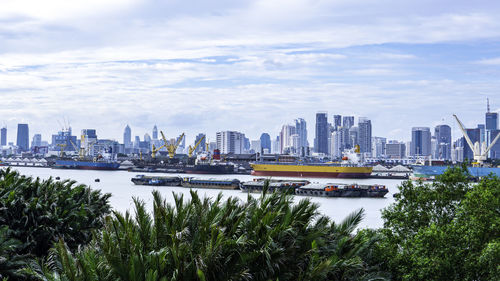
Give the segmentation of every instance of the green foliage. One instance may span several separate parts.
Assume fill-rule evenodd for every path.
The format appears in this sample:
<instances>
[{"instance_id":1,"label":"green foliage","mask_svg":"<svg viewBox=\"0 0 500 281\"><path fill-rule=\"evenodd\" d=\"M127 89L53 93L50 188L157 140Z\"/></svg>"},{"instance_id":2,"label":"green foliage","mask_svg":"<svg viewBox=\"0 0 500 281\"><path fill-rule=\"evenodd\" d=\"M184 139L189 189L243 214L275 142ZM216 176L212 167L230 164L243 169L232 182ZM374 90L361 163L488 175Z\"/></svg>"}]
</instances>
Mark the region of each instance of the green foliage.
<instances>
[{"instance_id":1,"label":"green foliage","mask_svg":"<svg viewBox=\"0 0 500 281\"><path fill-rule=\"evenodd\" d=\"M384 228L378 232L384 237L374 251L372 264L378 264L392 273L393 280L498 280L499 273L498 258L500 251L497 243L500 236L500 179L492 176L485 178L475 185L470 182L466 167L449 169L432 184L406 182L402 184L395 203L383 211Z\"/></svg>"},{"instance_id":2,"label":"green foliage","mask_svg":"<svg viewBox=\"0 0 500 281\"><path fill-rule=\"evenodd\" d=\"M186 201L182 196L174 194L174 205L169 205L155 190L152 216L146 212L144 202L135 199L135 215L115 213L107 219L103 229L88 246L71 253L62 240L58 244L50 267L57 272L46 271L43 267L32 271L49 280L353 280L374 279L380 276L377 268L368 266L363 257L371 250L377 239L376 235L352 234L363 217L362 209L337 224L318 214L318 206L305 199L293 204L291 195L274 193L255 198L249 196L245 204L233 197L223 201L221 194L212 200L208 198L201 199L196 192L191 192L191 200Z\"/></svg>"},{"instance_id":3,"label":"green foliage","mask_svg":"<svg viewBox=\"0 0 500 281\"><path fill-rule=\"evenodd\" d=\"M92 230L103 226L103 216L110 212L110 206L108 202L109 194L102 195L100 191L91 191L86 185L76 185L75 181L68 180L60 181L35 179L21 175L17 172L8 169L0 171L0 226L8 226L10 236L22 242L17 251L21 254L29 254L40 257L45 256L53 243L62 237L71 249L76 249L79 245L87 243L92 239Z\"/></svg>"},{"instance_id":4,"label":"green foliage","mask_svg":"<svg viewBox=\"0 0 500 281\"><path fill-rule=\"evenodd\" d=\"M25 265L26 259L25 257L17 254L17 252L21 244L18 240L10 238L8 234L9 232L8 227L2 226L0 229L0 279L4 280L9 278L13 280L18 279L23 277L21 270Z\"/></svg>"}]
</instances>

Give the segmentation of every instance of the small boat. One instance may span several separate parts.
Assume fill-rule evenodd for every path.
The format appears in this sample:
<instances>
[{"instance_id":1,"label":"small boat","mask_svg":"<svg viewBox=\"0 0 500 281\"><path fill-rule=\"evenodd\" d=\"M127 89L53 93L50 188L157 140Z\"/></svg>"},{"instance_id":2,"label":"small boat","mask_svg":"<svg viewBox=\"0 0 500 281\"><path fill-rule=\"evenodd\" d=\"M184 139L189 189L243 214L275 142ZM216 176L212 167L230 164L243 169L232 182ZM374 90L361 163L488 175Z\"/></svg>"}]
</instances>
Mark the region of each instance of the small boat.
<instances>
[{"instance_id":1,"label":"small boat","mask_svg":"<svg viewBox=\"0 0 500 281\"><path fill-rule=\"evenodd\" d=\"M54 178L57 180L60 180L60 177L58 176Z\"/></svg>"},{"instance_id":2,"label":"small boat","mask_svg":"<svg viewBox=\"0 0 500 281\"><path fill-rule=\"evenodd\" d=\"M96 177L95 182L100 182L100 180L101 179L97 178Z\"/></svg>"}]
</instances>

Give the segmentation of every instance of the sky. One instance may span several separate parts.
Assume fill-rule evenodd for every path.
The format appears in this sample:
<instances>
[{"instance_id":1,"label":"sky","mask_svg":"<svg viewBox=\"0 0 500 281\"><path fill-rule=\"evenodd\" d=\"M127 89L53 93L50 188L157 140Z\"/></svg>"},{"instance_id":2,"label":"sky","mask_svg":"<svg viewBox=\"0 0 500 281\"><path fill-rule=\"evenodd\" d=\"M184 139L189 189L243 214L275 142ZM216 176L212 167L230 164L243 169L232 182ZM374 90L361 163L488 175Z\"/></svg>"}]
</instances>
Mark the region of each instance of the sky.
<instances>
[{"instance_id":1,"label":"sky","mask_svg":"<svg viewBox=\"0 0 500 281\"><path fill-rule=\"evenodd\" d=\"M451 126L457 139L459 132L451 114L457 114L468 128L484 122L486 99L490 100L492 112L500 109L500 1L478 1L322 0L191 1L183 0L24 0L10 1L2 0L0 11L0 125L8 127L8 140L15 142L17 123L29 123L31 136L40 132L44 140L50 140L50 135L69 125L75 133L85 128L95 128L99 137L123 141L123 130L128 123L134 136L150 133L155 124L170 138L186 132L188 144L202 131L214 142L216 131L233 130L243 132L251 139L258 139L263 131L277 137L282 125L303 117L308 123L309 142L313 143L316 111L327 111L330 123L334 114L368 117L372 121L373 135L399 140L410 140L412 127L432 127L444 123Z\"/></svg>"}]
</instances>

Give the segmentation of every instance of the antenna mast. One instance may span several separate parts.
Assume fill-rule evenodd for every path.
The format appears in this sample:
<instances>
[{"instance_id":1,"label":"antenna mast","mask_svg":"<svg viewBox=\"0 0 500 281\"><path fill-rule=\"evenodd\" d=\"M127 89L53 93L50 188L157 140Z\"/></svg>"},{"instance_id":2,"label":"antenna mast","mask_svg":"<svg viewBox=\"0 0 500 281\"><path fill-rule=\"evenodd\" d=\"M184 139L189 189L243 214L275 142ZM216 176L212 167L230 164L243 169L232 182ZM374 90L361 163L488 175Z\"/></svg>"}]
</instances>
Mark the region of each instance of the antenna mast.
<instances>
[{"instance_id":1,"label":"antenna mast","mask_svg":"<svg viewBox=\"0 0 500 281\"><path fill-rule=\"evenodd\" d=\"M490 109L489 98L487 98L487 113L490 113Z\"/></svg>"}]
</instances>

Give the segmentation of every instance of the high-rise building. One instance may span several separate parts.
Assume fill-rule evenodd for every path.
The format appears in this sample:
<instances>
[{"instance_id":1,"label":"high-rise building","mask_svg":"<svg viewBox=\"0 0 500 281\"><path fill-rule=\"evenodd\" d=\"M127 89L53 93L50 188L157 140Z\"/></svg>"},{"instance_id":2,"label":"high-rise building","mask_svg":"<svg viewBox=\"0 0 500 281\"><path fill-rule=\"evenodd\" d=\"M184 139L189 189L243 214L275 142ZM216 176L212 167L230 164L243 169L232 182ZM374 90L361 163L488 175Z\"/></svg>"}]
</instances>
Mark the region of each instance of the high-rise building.
<instances>
[{"instance_id":1,"label":"high-rise building","mask_svg":"<svg viewBox=\"0 0 500 281\"><path fill-rule=\"evenodd\" d=\"M358 137L359 133L359 131L357 126L354 126L349 129L349 142L348 144L349 148L354 148L355 145L359 145Z\"/></svg>"},{"instance_id":2,"label":"high-rise building","mask_svg":"<svg viewBox=\"0 0 500 281\"><path fill-rule=\"evenodd\" d=\"M380 158L386 155L386 142L387 142L386 138L380 137L373 137L372 140L372 157Z\"/></svg>"},{"instance_id":3,"label":"high-rise building","mask_svg":"<svg viewBox=\"0 0 500 281\"><path fill-rule=\"evenodd\" d=\"M358 121L358 128L359 132L358 135L358 140L360 148L360 152L362 153L366 153L371 154L372 146L372 128L371 121L365 117L360 117Z\"/></svg>"},{"instance_id":4,"label":"high-rise building","mask_svg":"<svg viewBox=\"0 0 500 281\"><path fill-rule=\"evenodd\" d=\"M439 125L435 127L434 135L436 140L436 155L434 155L435 160L436 159L451 160L451 145L452 141L451 136L451 127L447 125Z\"/></svg>"},{"instance_id":5,"label":"high-rise building","mask_svg":"<svg viewBox=\"0 0 500 281\"><path fill-rule=\"evenodd\" d=\"M281 148L280 146L281 142L279 134L272 142L272 153L276 154L280 154L281 152Z\"/></svg>"},{"instance_id":6,"label":"high-rise building","mask_svg":"<svg viewBox=\"0 0 500 281\"><path fill-rule=\"evenodd\" d=\"M493 146L489 152L490 158L495 159L500 159L500 141L497 141ZM494 140L496 137L500 132L500 130L496 129L498 130L491 130L490 133L491 140Z\"/></svg>"},{"instance_id":7,"label":"high-rise building","mask_svg":"<svg viewBox=\"0 0 500 281\"><path fill-rule=\"evenodd\" d=\"M298 146L300 150L304 150L305 147L306 149L309 145L307 138L307 126L306 122L303 118L299 118L295 120L295 123L296 133L299 137L299 139Z\"/></svg>"},{"instance_id":8,"label":"high-rise building","mask_svg":"<svg viewBox=\"0 0 500 281\"><path fill-rule=\"evenodd\" d=\"M17 133L17 145L19 152L24 152L29 150L29 129L28 124L18 124Z\"/></svg>"},{"instance_id":9,"label":"high-rise building","mask_svg":"<svg viewBox=\"0 0 500 281\"><path fill-rule=\"evenodd\" d=\"M281 143L280 142L281 152L279 152L283 154L290 153L294 153L293 149L291 136L296 134L296 130L295 126L291 125L283 125L280 133L280 137Z\"/></svg>"},{"instance_id":10,"label":"high-rise building","mask_svg":"<svg viewBox=\"0 0 500 281\"><path fill-rule=\"evenodd\" d=\"M267 153L271 153L271 142L270 135L267 133L262 133L260 137L260 146L262 150L263 153L265 149L267 149Z\"/></svg>"},{"instance_id":11,"label":"high-rise building","mask_svg":"<svg viewBox=\"0 0 500 281\"><path fill-rule=\"evenodd\" d=\"M329 134L327 118L327 113L325 112L318 112L316 115L316 123L315 142L314 151L319 153L323 153L327 154L329 149L328 148L328 142Z\"/></svg>"},{"instance_id":12,"label":"high-rise building","mask_svg":"<svg viewBox=\"0 0 500 281\"><path fill-rule=\"evenodd\" d=\"M42 139L41 134L34 134L31 145L31 148L39 147L42 146Z\"/></svg>"},{"instance_id":13,"label":"high-rise building","mask_svg":"<svg viewBox=\"0 0 500 281\"><path fill-rule=\"evenodd\" d=\"M156 125L154 125L152 132L152 138L153 140L157 140L158 138L158 130Z\"/></svg>"},{"instance_id":14,"label":"high-rise building","mask_svg":"<svg viewBox=\"0 0 500 281\"><path fill-rule=\"evenodd\" d=\"M98 141L97 138L96 129L82 129L81 133L83 141L84 142L80 145L84 148L88 155L92 156L96 156L100 153L98 145L97 147L96 145Z\"/></svg>"},{"instance_id":15,"label":"high-rise building","mask_svg":"<svg viewBox=\"0 0 500 281\"><path fill-rule=\"evenodd\" d=\"M386 156L393 159L400 159L405 158L406 154L406 147L404 143L396 141L389 141L386 145Z\"/></svg>"},{"instance_id":16,"label":"high-rise building","mask_svg":"<svg viewBox=\"0 0 500 281\"><path fill-rule=\"evenodd\" d=\"M6 146L7 144L7 129L8 128L5 127L1 128L0 133L0 146Z\"/></svg>"},{"instance_id":17,"label":"high-rise building","mask_svg":"<svg viewBox=\"0 0 500 281\"><path fill-rule=\"evenodd\" d=\"M345 128L349 129L354 126L354 116L344 116L343 119L343 125L341 125Z\"/></svg>"},{"instance_id":18,"label":"high-rise building","mask_svg":"<svg viewBox=\"0 0 500 281\"><path fill-rule=\"evenodd\" d=\"M498 129L498 113L494 112L489 112L489 109L485 116L485 124L486 130L494 130Z\"/></svg>"},{"instance_id":19,"label":"high-rise building","mask_svg":"<svg viewBox=\"0 0 500 281\"><path fill-rule=\"evenodd\" d=\"M151 142L152 138L151 137L148 133L145 133L144 137L144 141L147 142Z\"/></svg>"},{"instance_id":20,"label":"high-rise building","mask_svg":"<svg viewBox=\"0 0 500 281\"><path fill-rule=\"evenodd\" d=\"M72 130L70 126L68 129L64 129L60 131L57 132L57 134L52 135L52 149L55 150L71 151L75 151L79 148L74 146L77 146L77 137L72 135Z\"/></svg>"},{"instance_id":21,"label":"high-rise building","mask_svg":"<svg viewBox=\"0 0 500 281\"><path fill-rule=\"evenodd\" d=\"M426 156L431 155L431 137L430 128L426 127L413 127L412 130L411 152L410 156Z\"/></svg>"},{"instance_id":22,"label":"high-rise building","mask_svg":"<svg viewBox=\"0 0 500 281\"><path fill-rule=\"evenodd\" d=\"M343 139L344 139L343 134L347 131L343 130L339 130L335 131L332 131L330 140L331 139L330 143L331 147L330 150L331 154L331 158L338 159L342 157L342 151L344 150L344 146Z\"/></svg>"},{"instance_id":23,"label":"high-rise building","mask_svg":"<svg viewBox=\"0 0 500 281\"><path fill-rule=\"evenodd\" d=\"M338 128L342 126L342 116L340 115L333 115L333 122L332 127L333 125L333 130L338 130Z\"/></svg>"},{"instance_id":24,"label":"high-rise building","mask_svg":"<svg viewBox=\"0 0 500 281\"><path fill-rule=\"evenodd\" d=\"M244 153L245 137L242 133L234 131L223 131L221 132L217 132L216 135L217 148L219 149L222 154L226 154L231 153L236 154L240 154Z\"/></svg>"},{"instance_id":25,"label":"high-rise building","mask_svg":"<svg viewBox=\"0 0 500 281\"><path fill-rule=\"evenodd\" d=\"M123 138L124 147L127 149L127 148L131 148L133 146L132 143L131 130L128 124L125 128Z\"/></svg>"}]
</instances>

